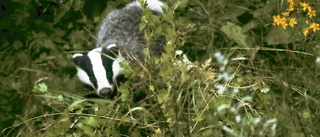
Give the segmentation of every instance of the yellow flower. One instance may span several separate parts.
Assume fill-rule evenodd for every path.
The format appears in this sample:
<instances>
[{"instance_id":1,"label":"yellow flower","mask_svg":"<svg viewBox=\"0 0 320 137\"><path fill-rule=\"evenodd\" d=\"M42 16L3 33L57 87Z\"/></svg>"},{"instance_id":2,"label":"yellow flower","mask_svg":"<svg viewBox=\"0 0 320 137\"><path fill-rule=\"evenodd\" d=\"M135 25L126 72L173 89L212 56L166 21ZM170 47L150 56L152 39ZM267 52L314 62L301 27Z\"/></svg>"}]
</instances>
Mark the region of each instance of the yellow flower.
<instances>
[{"instance_id":1,"label":"yellow flower","mask_svg":"<svg viewBox=\"0 0 320 137\"><path fill-rule=\"evenodd\" d=\"M282 29L286 29L287 25L288 27L287 18L283 17L280 17L280 15L276 15L278 16L273 16L273 20L274 19L273 25L277 25L280 26L280 25L284 28Z\"/></svg>"},{"instance_id":2,"label":"yellow flower","mask_svg":"<svg viewBox=\"0 0 320 137\"><path fill-rule=\"evenodd\" d=\"M290 4L287 10L287 11L291 11L289 12L294 11L294 5L292 4Z\"/></svg>"},{"instance_id":3,"label":"yellow flower","mask_svg":"<svg viewBox=\"0 0 320 137\"><path fill-rule=\"evenodd\" d=\"M289 12L282 12L282 14L284 17L288 17L289 16Z\"/></svg>"},{"instance_id":4,"label":"yellow flower","mask_svg":"<svg viewBox=\"0 0 320 137\"><path fill-rule=\"evenodd\" d=\"M283 29L286 29L287 25L288 27L287 18L283 17L280 17L280 15L276 15L278 16L273 16L273 25L277 25L280 26L281 25Z\"/></svg>"},{"instance_id":5,"label":"yellow flower","mask_svg":"<svg viewBox=\"0 0 320 137\"><path fill-rule=\"evenodd\" d=\"M299 4L303 7L303 11L304 11L310 7L308 3L302 2Z\"/></svg>"},{"instance_id":6,"label":"yellow flower","mask_svg":"<svg viewBox=\"0 0 320 137\"><path fill-rule=\"evenodd\" d=\"M297 3L298 0L288 0L289 3L295 5L293 4Z\"/></svg>"},{"instance_id":7,"label":"yellow flower","mask_svg":"<svg viewBox=\"0 0 320 137\"><path fill-rule=\"evenodd\" d=\"M315 32L318 30L320 30L319 25L318 23L312 23L309 27L309 29L311 29Z\"/></svg>"},{"instance_id":8,"label":"yellow flower","mask_svg":"<svg viewBox=\"0 0 320 137\"><path fill-rule=\"evenodd\" d=\"M304 30L303 28L303 33L306 37L309 31L309 28L305 28Z\"/></svg>"},{"instance_id":9,"label":"yellow flower","mask_svg":"<svg viewBox=\"0 0 320 137\"><path fill-rule=\"evenodd\" d=\"M281 23L281 19L280 15L276 15L278 16L273 16L274 21L273 25L278 25L278 27Z\"/></svg>"},{"instance_id":10,"label":"yellow flower","mask_svg":"<svg viewBox=\"0 0 320 137\"><path fill-rule=\"evenodd\" d=\"M289 23L289 24L292 28L295 24L297 24L296 18L290 18Z\"/></svg>"},{"instance_id":11,"label":"yellow flower","mask_svg":"<svg viewBox=\"0 0 320 137\"><path fill-rule=\"evenodd\" d=\"M316 16L316 15L315 11L310 8L307 15L310 17L308 18L311 18L315 16Z\"/></svg>"},{"instance_id":12,"label":"yellow flower","mask_svg":"<svg viewBox=\"0 0 320 137\"><path fill-rule=\"evenodd\" d=\"M286 28L288 25L288 23L285 23L285 22L281 24L282 28L285 29L286 29Z\"/></svg>"}]
</instances>

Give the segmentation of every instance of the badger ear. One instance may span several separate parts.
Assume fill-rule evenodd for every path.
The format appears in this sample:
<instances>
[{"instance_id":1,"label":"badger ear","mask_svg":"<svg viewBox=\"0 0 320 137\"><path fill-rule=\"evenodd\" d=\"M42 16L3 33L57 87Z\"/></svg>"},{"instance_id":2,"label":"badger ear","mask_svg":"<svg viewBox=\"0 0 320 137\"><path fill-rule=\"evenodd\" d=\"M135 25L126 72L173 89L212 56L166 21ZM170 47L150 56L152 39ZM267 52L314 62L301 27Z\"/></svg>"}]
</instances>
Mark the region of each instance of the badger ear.
<instances>
[{"instance_id":1,"label":"badger ear","mask_svg":"<svg viewBox=\"0 0 320 137\"><path fill-rule=\"evenodd\" d=\"M120 49L120 47L112 47L108 49L114 53L118 54L118 53Z\"/></svg>"},{"instance_id":2,"label":"badger ear","mask_svg":"<svg viewBox=\"0 0 320 137\"><path fill-rule=\"evenodd\" d=\"M120 48L120 47L115 44L111 44L105 48L109 49L109 51L110 51L117 54L119 52Z\"/></svg>"},{"instance_id":3,"label":"badger ear","mask_svg":"<svg viewBox=\"0 0 320 137\"><path fill-rule=\"evenodd\" d=\"M75 54L71 57L73 57L73 61L75 64L75 65L79 66L79 65L81 61L84 56L83 54L79 53Z\"/></svg>"},{"instance_id":4,"label":"badger ear","mask_svg":"<svg viewBox=\"0 0 320 137\"><path fill-rule=\"evenodd\" d=\"M115 59L118 54L118 50L116 50L113 48L103 48L101 52L102 58Z\"/></svg>"},{"instance_id":5,"label":"badger ear","mask_svg":"<svg viewBox=\"0 0 320 137\"><path fill-rule=\"evenodd\" d=\"M107 56L111 56L109 57L114 58L117 56L118 56L118 55L120 48L118 47L105 47L107 48L103 48L101 52Z\"/></svg>"}]
</instances>

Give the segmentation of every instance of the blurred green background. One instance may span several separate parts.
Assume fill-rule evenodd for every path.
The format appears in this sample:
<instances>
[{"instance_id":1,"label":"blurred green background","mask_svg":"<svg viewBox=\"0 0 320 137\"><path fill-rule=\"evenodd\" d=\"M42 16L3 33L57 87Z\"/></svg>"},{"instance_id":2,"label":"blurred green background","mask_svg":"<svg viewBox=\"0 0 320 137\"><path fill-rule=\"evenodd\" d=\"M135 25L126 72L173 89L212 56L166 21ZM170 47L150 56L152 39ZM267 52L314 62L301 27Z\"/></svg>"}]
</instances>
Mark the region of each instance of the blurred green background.
<instances>
[{"instance_id":1,"label":"blurred green background","mask_svg":"<svg viewBox=\"0 0 320 137\"><path fill-rule=\"evenodd\" d=\"M280 15L288 6L288 1L270 0L186 0L169 0L168 5L170 14L162 18L170 26L165 24L163 34L167 36L172 35L176 39L174 48L182 50L192 62L200 64L209 58L213 58L216 51L222 52L229 61L228 73L233 73L234 79L227 85L240 89L239 98L249 95L252 99L242 116L250 119L248 113L264 118L277 118L278 122L276 136L320 136L320 78L319 59L320 55L319 32L311 32L305 37L301 30L306 27L305 21L307 17L305 13L293 12L290 16L297 17L298 23L295 27L284 29L273 25L273 15ZM4 129L19 121L25 121L34 117L49 114L53 112L64 112L64 108L57 109L41 99L32 92L37 84L45 81L51 92L77 94L81 96L81 85L75 76L76 71L72 63L72 53L91 50L93 37L99 25L108 12L124 7L131 0L92 0L88 1L80 0L0 0L0 6L0 123L0 131L10 136L28 132L27 128L14 128L9 134ZM320 22L319 14L320 10L315 8L320 4L318 0L306 1L313 5L317 15L312 21ZM187 136L192 136L217 133L200 129L207 133L197 134L183 134ZM217 63L212 63L213 68L218 68ZM174 33L170 35L166 29L170 29ZM251 134L247 136L261 136L258 134ZM223 121L224 117L219 117L218 121ZM220 136L227 135L221 132ZM209 129L214 127L208 125ZM170 22L170 18L175 21ZM181 119L189 119L185 117Z\"/></svg>"}]
</instances>

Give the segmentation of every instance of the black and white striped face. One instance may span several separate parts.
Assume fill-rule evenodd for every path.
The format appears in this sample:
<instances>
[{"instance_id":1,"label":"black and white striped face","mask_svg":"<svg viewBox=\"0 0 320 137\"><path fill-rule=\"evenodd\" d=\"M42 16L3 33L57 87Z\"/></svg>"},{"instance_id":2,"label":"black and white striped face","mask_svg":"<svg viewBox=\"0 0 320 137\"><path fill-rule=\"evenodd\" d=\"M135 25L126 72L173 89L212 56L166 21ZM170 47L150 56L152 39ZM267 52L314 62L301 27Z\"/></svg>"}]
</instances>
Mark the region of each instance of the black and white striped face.
<instances>
[{"instance_id":1,"label":"black and white striped face","mask_svg":"<svg viewBox=\"0 0 320 137\"><path fill-rule=\"evenodd\" d=\"M85 84L85 85L93 88L97 94L104 96L109 96L114 94L113 91L115 89L116 83L115 79L123 69L124 68L121 68L119 63L123 60L123 59L119 53L115 50L113 49L116 49L116 45L112 44L106 48L102 47L96 48L85 54L79 54L81 53L75 54L73 56L73 60L76 66L77 70L77 74L81 82Z\"/></svg>"}]
</instances>

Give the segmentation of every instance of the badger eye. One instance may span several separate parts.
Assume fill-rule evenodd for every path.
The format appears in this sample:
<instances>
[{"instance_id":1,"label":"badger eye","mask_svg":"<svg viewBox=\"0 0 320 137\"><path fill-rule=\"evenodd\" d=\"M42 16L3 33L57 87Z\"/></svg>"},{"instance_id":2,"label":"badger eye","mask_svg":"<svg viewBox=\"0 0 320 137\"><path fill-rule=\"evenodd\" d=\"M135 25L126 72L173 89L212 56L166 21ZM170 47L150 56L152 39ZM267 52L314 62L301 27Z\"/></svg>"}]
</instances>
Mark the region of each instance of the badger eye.
<instances>
[{"instance_id":1,"label":"badger eye","mask_svg":"<svg viewBox=\"0 0 320 137\"><path fill-rule=\"evenodd\" d=\"M95 83L96 81L95 77L89 77L89 78L91 82Z\"/></svg>"},{"instance_id":2,"label":"badger eye","mask_svg":"<svg viewBox=\"0 0 320 137\"><path fill-rule=\"evenodd\" d=\"M107 72L107 76L112 76L111 72Z\"/></svg>"}]
</instances>

